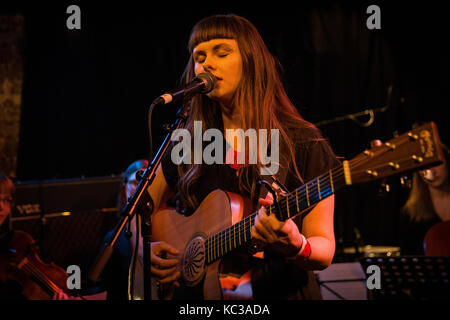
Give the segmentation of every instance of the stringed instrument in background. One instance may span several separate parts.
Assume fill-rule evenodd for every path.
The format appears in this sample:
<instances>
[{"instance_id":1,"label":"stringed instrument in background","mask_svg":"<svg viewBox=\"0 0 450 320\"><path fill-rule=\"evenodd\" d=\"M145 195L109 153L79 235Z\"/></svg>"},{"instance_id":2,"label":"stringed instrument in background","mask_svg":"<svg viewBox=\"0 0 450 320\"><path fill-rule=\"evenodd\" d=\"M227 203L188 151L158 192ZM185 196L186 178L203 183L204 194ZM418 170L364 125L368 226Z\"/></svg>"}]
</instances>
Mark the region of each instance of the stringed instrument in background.
<instances>
[{"instance_id":1,"label":"stringed instrument in background","mask_svg":"<svg viewBox=\"0 0 450 320\"><path fill-rule=\"evenodd\" d=\"M51 300L58 292L67 292L67 281L68 275L64 269L53 263L48 264L43 262L39 256L38 251L39 250L34 239L26 232L19 230L15 230L13 235L8 244L8 250L4 252L0 253L0 281L4 282L11 281L17 282L21 288L21 293L26 300Z\"/></svg>"},{"instance_id":2,"label":"stringed instrument in background","mask_svg":"<svg viewBox=\"0 0 450 320\"><path fill-rule=\"evenodd\" d=\"M424 238L424 250L426 256L450 256L450 221L443 221L437 223L430 228L427 232Z\"/></svg>"},{"instance_id":3,"label":"stringed instrument in background","mask_svg":"<svg viewBox=\"0 0 450 320\"><path fill-rule=\"evenodd\" d=\"M181 286L195 287L202 286L204 299L222 299L222 293L219 278L219 266L222 258L251 241L251 229L254 224L257 212L251 213L255 208L248 207L249 199L238 195L220 190L215 190L208 195L193 214L187 217L183 216L172 209L163 209L155 213L152 218L152 241L164 241L173 246L182 253L179 266ZM309 209L344 186L370 182L393 175L437 165L442 162L443 158L437 127L432 121L396 137L383 144L364 151L349 161L343 161L342 165L328 171L298 188L278 201L278 207L275 203L266 208L268 213L275 214L278 220L283 221L293 218ZM234 217L242 218L239 222L232 224Z\"/></svg>"}]
</instances>

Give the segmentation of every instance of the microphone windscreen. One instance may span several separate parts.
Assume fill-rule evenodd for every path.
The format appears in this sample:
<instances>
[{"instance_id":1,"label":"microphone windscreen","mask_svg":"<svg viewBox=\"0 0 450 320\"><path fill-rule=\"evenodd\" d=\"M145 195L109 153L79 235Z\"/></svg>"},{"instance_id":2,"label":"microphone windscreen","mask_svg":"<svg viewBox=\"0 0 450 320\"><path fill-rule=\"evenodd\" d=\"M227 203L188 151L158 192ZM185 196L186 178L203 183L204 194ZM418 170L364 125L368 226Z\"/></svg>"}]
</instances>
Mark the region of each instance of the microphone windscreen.
<instances>
[{"instance_id":1,"label":"microphone windscreen","mask_svg":"<svg viewBox=\"0 0 450 320\"><path fill-rule=\"evenodd\" d=\"M199 73L196 78L202 81L205 85L202 90L201 93L208 93L214 89L216 85L217 81L217 79L213 74L209 73Z\"/></svg>"}]
</instances>

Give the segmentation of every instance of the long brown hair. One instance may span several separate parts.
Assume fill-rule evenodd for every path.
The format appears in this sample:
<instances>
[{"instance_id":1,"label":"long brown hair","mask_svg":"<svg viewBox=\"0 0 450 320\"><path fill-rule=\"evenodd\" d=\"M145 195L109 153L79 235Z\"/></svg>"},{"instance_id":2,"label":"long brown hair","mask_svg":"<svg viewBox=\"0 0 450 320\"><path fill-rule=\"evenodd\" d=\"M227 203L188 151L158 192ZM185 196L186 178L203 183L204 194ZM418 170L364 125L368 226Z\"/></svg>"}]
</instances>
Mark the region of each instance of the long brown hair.
<instances>
[{"instance_id":1,"label":"long brown hair","mask_svg":"<svg viewBox=\"0 0 450 320\"><path fill-rule=\"evenodd\" d=\"M295 172L299 180L303 182L295 162L295 154L294 141L289 137L288 130L292 128L309 128L318 132L317 128L302 118L287 96L280 77L280 65L278 61L269 51L259 33L253 24L246 19L236 15L231 14L227 15L215 15L203 19L194 26L189 39L188 48L190 55L189 60L182 77L181 83L188 83L195 77L193 51L196 46L203 42L219 38L236 39L242 59L242 77L233 98L234 105L241 106L242 128L245 132L248 128L258 129L279 129L280 150L281 152L283 144L288 151L286 155L280 152L280 168L284 164L293 163ZM190 101L191 112L185 126L192 134L194 121L202 121L203 130L220 126L220 107L218 103L203 95L193 97ZM192 185L202 176L202 164L197 164L179 165L179 190L182 201L188 204L193 208L197 207L198 201L191 189ZM247 191L253 198L256 189L255 180L250 178L258 174L262 165L259 160L257 164L239 169L239 186L242 191ZM270 141L270 134L268 134L268 144Z\"/></svg>"},{"instance_id":2,"label":"long brown hair","mask_svg":"<svg viewBox=\"0 0 450 320\"><path fill-rule=\"evenodd\" d=\"M408 199L402 209L403 213L409 216L410 220L417 223L421 222L425 222L431 220L435 215L433 206L430 194L428 188L428 186L423 180L418 172L414 172L412 176L412 181L411 190Z\"/></svg>"}]
</instances>

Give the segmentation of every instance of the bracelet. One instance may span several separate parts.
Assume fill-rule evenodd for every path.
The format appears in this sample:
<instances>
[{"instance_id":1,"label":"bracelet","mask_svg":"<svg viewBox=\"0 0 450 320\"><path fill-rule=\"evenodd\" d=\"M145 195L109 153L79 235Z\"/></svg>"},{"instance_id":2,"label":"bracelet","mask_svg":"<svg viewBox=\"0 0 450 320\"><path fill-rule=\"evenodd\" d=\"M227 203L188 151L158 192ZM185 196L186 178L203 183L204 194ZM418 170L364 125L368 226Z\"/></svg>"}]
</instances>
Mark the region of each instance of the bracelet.
<instances>
[{"instance_id":1,"label":"bracelet","mask_svg":"<svg viewBox=\"0 0 450 320\"><path fill-rule=\"evenodd\" d=\"M298 253L297 254L297 255L301 255L303 252L305 248L307 241L307 240L303 234L300 234L302 238L302 245Z\"/></svg>"},{"instance_id":2,"label":"bracelet","mask_svg":"<svg viewBox=\"0 0 450 320\"><path fill-rule=\"evenodd\" d=\"M308 259L310 257L311 253L311 247L309 242L305 239L306 244L303 249L303 250L298 254L302 257L306 259Z\"/></svg>"},{"instance_id":3,"label":"bracelet","mask_svg":"<svg viewBox=\"0 0 450 320\"><path fill-rule=\"evenodd\" d=\"M310 244L307 240L303 234L301 235L303 239L302 246L298 254L300 256L305 258L309 258L311 254L311 248Z\"/></svg>"}]
</instances>

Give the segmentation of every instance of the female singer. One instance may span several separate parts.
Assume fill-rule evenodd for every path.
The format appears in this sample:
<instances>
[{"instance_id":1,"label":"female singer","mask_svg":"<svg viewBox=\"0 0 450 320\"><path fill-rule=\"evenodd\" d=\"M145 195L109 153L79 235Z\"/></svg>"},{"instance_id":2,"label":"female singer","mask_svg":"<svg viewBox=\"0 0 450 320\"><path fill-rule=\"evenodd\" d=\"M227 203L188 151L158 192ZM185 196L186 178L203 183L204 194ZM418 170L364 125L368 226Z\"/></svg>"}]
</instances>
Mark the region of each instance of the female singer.
<instances>
[{"instance_id":1,"label":"female singer","mask_svg":"<svg viewBox=\"0 0 450 320\"><path fill-rule=\"evenodd\" d=\"M188 45L190 57L182 78L188 84L197 74L207 72L213 74L218 80L215 88L209 94L194 96L188 103L192 109L184 127L193 133L194 121L201 121L203 130L215 128L225 134L227 129L279 130L280 168L289 169L283 183L289 191L335 167L339 163L329 145L316 127L302 118L287 96L280 78L277 60L272 56L254 25L242 17L231 14L210 16L199 21L193 28ZM264 259L251 260L252 269L237 281L222 281L223 298L274 298L279 299L298 298L311 299L320 297L311 271L324 269L331 264L335 249L333 222L334 195L319 202L304 218L280 221L273 215L268 215L264 207L260 208L251 232L253 238L265 244ZM240 165L194 163L177 165L172 162L169 148L148 191L154 202L155 210L166 205L167 201L177 204L178 210L187 214L193 212L204 198L214 189L221 189L244 195L257 202L259 197L257 182L264 167L259 158L256 164L247 163ZM179 252L168 242L153 242L151 246L151 273L160 285L179 285L180 274L176 267L179 262ZM225 155L244 153L248 158L250 150L238 141L229 141L225 138L227 148ZM266 205L273 203L269 193L264 199L259 199L259 204ZM235 261L234 265L242 265L242 261ZM222 274L221 279L230 279Z\"/></svg>"}]
</instances>

